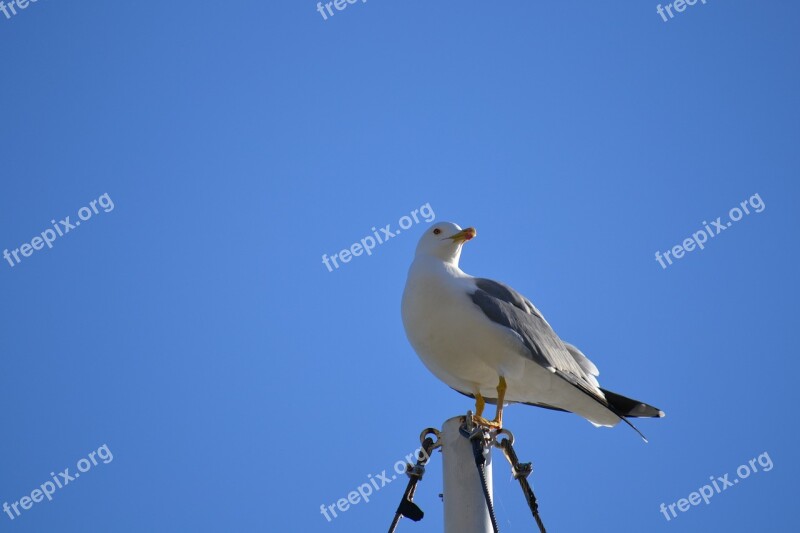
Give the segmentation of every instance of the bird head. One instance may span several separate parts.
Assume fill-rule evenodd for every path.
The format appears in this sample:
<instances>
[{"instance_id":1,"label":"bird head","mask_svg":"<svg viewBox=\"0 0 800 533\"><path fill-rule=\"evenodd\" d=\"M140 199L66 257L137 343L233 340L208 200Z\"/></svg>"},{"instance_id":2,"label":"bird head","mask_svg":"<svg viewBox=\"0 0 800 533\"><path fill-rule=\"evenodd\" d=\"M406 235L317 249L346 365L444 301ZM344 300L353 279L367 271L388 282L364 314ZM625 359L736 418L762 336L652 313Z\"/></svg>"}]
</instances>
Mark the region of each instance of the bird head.
<instances>
[{"instance_id":1,"label":"bird head","mask_svg":"<svg viewBox=\"0 0 800 533\"><path fill-rule=\"evenodd\" d=\"M451 222L440 222L427 229L420 239L416 251L416 256L426 255L435 257L443 261L458 265L461 249L464 243L470 240L476 236L476 230L471 227L462 230L460 226Z\"/></svg>"}]
</instances>

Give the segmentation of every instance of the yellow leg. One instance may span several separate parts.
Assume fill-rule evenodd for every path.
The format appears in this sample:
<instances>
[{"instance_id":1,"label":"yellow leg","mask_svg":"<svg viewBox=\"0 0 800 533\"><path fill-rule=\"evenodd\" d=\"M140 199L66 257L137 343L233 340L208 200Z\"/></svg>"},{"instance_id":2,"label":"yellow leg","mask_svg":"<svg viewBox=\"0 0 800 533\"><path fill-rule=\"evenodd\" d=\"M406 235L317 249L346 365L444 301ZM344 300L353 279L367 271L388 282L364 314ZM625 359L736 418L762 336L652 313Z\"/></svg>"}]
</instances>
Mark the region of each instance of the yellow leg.
<instances>
[{"instance_id":1,"label":"yellow leg","mask_svg":"<svg viewBox=\"0 0 800 533\"><path fill-rule=\"evenodd\" d=\"M485 407L485 401L481 394L477 392L476 397L476 407L475 416L478 417L482 417L483 412Z\"/></svg>"},{"instance_id":2,"label":"yellow leg","mask_svg":"<svg viewBox=\"0 0 800 533\"><path fill-rule=\"evenodd\" d=\"M480 394L477 395L476 404L476 413L474 417L474 420L477 424L495 429L502 429L502 412L505 393L507 389L507 385L504 377L500 376L498 385L496 390L498 394L497 399L497 405L496 416L494 420L490 421L481 416L484 408L485 402Z\"/></svg>"},{"instance_id":3,"label":"yellow leg","mask_svg":"<svg viewBox=\"0 0 800 533\"><path fill-rule=\"evenodd\" d=\"M500 380L497 387L498 397L496 409L496 416L493 422L497 425L498 429L502 429L502 415L504 399L507 388L507 384L505 378L502 376L500 376Z\"/></svg>"}]
</instances>

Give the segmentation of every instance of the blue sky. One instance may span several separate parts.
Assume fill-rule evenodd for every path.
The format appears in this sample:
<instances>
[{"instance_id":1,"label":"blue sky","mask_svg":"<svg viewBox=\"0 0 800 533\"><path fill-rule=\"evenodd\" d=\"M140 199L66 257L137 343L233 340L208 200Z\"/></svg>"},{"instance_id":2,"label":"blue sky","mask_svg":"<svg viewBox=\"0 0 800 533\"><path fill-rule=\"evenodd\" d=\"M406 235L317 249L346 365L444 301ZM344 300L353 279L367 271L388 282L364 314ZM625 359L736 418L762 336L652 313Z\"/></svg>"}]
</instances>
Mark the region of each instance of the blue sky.
<instances>
[{"instance_id":1,"label":"blue sky","mask_svg":"<svg viewBox=\"0 0 800 533\"><path fill-rule=\"evenodd\" d=\"M465 272L505 281L532 299L563 338L578 345L600 368L602 385L664 408L666 419L640 421L649 445L627 428L597 429L577 416L511 405L505 418L521 459L534 461L534 481L546 525L553 531L786 531L800 467L794 439L797 359L792 334L796 331L800 65L799 6L787 0L767 3L707 0L663 23L655 4L635 2L393 2L376 0L350 5L325 21L312 1L116 3L37 1L8 19L0 13L3 91L0 127L0 250L19 248L107 194L114 209L99 209L68 233L12 263L0 258L1 402L4 423L0 445L0 504L15 502L104 445L114 455L12 520L0 513L1 531L379 531L387 528L406 483L399 478L329 522L319 512L415 450L419 431L471 409L471 403L428 374L404 337L399 308L404 281L424 220L330 273L321 261L428 203L436 218L478 228L461 259ZM667 522L659 510L766 452L775 468L760 472ZM654 259L757 193L765 205L665 269ZM497 512L504 531L531 531L532 520L500 454L494 455ZM427 517L419 523L401 522L400 531L441 532L441 456L436 454L416 496Z\"/></svg>"}]
</instances>

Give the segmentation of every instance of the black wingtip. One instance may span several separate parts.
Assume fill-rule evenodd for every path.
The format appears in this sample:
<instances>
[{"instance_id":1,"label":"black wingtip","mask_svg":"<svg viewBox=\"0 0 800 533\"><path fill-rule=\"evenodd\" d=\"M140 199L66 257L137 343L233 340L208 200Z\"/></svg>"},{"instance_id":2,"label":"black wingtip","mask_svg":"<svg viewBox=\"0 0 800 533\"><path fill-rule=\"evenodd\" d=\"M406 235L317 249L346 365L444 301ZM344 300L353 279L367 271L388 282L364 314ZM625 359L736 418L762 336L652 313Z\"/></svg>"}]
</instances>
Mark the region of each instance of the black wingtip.
<instances>
[{"instance_id":1,"label":"black wingtip","mask_svg":"<svg viewBox=\"0 0 800 533\"><path fill-rule=\"evenodd\" d=\"M612 409L614 411L621 416L636 418L662 418L666 415L662 410L643 402L627 397L606 389L601 388L607 402Z\"/></svg>"}]
</instances>

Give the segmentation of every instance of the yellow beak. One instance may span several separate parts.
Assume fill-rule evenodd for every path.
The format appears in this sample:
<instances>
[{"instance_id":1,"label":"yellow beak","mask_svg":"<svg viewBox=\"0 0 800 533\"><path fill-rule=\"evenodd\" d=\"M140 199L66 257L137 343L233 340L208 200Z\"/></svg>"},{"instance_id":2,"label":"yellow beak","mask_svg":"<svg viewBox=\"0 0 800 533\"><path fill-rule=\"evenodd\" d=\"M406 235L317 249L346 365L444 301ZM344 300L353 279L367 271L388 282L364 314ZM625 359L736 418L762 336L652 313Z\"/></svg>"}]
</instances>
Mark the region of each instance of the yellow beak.
<instances>
[{"instance_id":1,"label":"yellow beak","mask_svg":"<svg viewBox=\"0 0 800 533\"><path fill-rule=\"evenodd\" d=\"M470 240L476 236L477 234L476 230L472 227L470 227L465 229L450 237L449 238L460 244Z\"/></svg>"}]
</instances>

